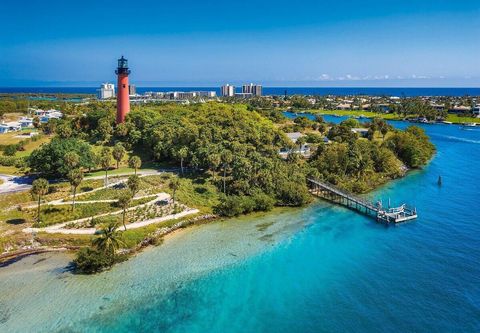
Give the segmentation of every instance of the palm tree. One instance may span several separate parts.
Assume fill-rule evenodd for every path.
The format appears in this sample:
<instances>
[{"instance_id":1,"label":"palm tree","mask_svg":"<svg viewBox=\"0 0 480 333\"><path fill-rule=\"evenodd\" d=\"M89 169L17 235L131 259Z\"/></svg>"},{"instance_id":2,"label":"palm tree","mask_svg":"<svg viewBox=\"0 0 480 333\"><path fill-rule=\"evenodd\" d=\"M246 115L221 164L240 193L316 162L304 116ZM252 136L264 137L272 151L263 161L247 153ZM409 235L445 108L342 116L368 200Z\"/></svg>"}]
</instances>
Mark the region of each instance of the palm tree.
<instances>
[{"instance_id":1,"label":"palm tree","mask_svg":"<svg viewBox=\"0 0 480 333\"><path fill-rule=\"evenodd\" d=\"M41 222L40 221L40 205L42 196L46 195L48 193L49 187L49 183L46 179L40 178L33 181L31 191L32 197L37 198L38 200L37 219L37 223Z\"/></svg>"},{"instance_id":2,"label":"palm tree","mask_svg":"<svg viewBox=\"0 0 480 333\"><path fill-rule=\"evenodd\" d=\"M67 165L69 170L71 170L75 168L79 163L79 155L75 152L74 152L70 151L72 152L67 152L64 157L65 164Z\"/></svg>"},{"instance_id":3,"label":"palm tree","mask_svg":"<svg viewBox=\"0 0 480 333\"><path fill-rule=\"evenodd\" d=\"M127 182L127 186L131 192L132 193L132 197L134 197L137 192L139 191L140 187L140 177L136 175L131 175L130 177L129 175Z\"/></svg>"},{"instance_id":4,"label":"palm tree","mask_svg":"<svg viewBox=\"0 0 480 333\"><path fill-rule=\"evenodd\" d=\"M126 152L125 149L121 143L120 142L116 144L115 145L112 153L114 158L116 162L116 166L117 170L119 168L119 164Z\"/></svg>"},{"instance_id":5,"label":"palm tree","mask_svg":"<svg viewBox=\"0 0 480 333\"><path fill-rule=\"evenodd\" d=\"M213 179L215 182L216 178L216 171L220 165L221 163L221 156L218 154L214 153L210 155L209 154L208 159L212 169L213 175Z\"/></svg>"},{"instance_id":6,"label":"palm tree","mask_svg":"<svg viewBox=\"0 0 480 333\"><path fill-rule=\"evenodd\" d=\"M72 211L74 211L75 207L76 192L78 187L81 183L84 177L83 171L82 170L77 168L78 169L72 169L68 174L68 179L72 188L73 196L72 207Z\"/></svg>"},{"instance_id":7,"label":"palm tree","mask_svg":"<svg viewBox=\"0 0 480 333\"><path fill-rule=\"evenodd\" d=\"M100 162L101 167L104 169L105 173L105 186L109 185L108 184L108 169L110 168L111 160L111 153L109 148L108 147L104 147L101 152L99 160Z\"/></svg>"},{"instance_id":8,"label":"palm tree","mask_svg":"<svg viewBox=\"0 0 480 333\"><path fill-rule=\"evenodd\" d=\"M118 199L118 206L122 208L123 212L122 218L122 222L125 230L126 230L126 226L125 222L126 218L126 211L132 200L132 193L128 192L130 191L126 191L122 193Z\"/></svg>"},{"instance_id":9,"label":"palm tree","mask_svg":"<svg viewBox=\"0 0 480 333\"><path fill-rule=\"evenodd\" d=\"M181 170L182 176L184 172L184 168L183 166L184 160L188 155L188 148L186 147L181 147L177 153L178 158L180 158L181 166Z\"/></svg>"},{"instance_id":10,"label":"palm tree","mask_svg":"<svg viewBox=\"0 0 480 333\"><path fill-rule=\"evenodd\" d=\"M172 179L169 184L169 188L171 189L173 193L172 196L173 202L175 205L175 199L176 191L179 189L180 185L180 180L176 177Z\"/></svg>"},{"instance_id":11,"label":"palm tree","mask_svg":"<svg viewBox=\"0 0 480 333\"><path fill-rule=\"evenodd\" d=\"M299 153L302 154L302 147L305 145L306 141L307 141L305 136L302 136L298 138L296 142L298 144L299 148Z\"/></svg>"},{"instance_id":12,"label":"palm tree","mask_svg":"<svg viewBox=\"0 0 480 333\"><path fill-rule=\"evenodd\" d=\"M141 167L142 162L140 158L141 157L135 156L131 156L129 160L129 166L130 168L134 168L135 172L135 176L137 173L137 169Z\"/></svg>"},{"instance_id":13,"label":"palm tree","mask_svg":"<svg viewBox=\"0 0 480 333\"><path fill-rule=\"evenodd\" d=\"M93 245L100 251L113 256L118 248L123 245L123 243L120 238L120 232L117 230L119 225L115 222L111 222L101 227L100 232L100 236L96 238L92 241Z\"/></svg>"}]
</instances>

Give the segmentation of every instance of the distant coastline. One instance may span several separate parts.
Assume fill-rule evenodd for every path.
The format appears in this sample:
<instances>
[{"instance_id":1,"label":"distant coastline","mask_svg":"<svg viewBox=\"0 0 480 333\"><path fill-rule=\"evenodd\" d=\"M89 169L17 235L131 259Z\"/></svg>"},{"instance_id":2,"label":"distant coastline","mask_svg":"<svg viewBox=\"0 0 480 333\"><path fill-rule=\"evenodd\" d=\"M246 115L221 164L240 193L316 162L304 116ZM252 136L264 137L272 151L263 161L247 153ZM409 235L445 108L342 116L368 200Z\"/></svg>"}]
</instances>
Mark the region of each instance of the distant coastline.
<instances>
[{"instance_id":1,"label":"distant coastline","mask_svg":"<svg viewBox=\"0 0 480 333\"><path fill-rule=\"evenodd\" d=\"M285 91L289 95L331 95L344 96L348 95L393 96L405 97L426 96L480 96L480 88L471 87L459 88L414 88L408 87L400 88L366 87L362 88L356 87L333 87L329 88L325 87L264 87L262 92L266 95L284 95ZM0 93L17 93L50 94L59 93L68 94L96 94L97 87L0 87ZM148 91L156 91L160 92L173 91L194 91L203 90L216 91L218 96L220 93L220 87L175 87L137 87L137 93L143 94Z\"/></svg>"}]
</instances>

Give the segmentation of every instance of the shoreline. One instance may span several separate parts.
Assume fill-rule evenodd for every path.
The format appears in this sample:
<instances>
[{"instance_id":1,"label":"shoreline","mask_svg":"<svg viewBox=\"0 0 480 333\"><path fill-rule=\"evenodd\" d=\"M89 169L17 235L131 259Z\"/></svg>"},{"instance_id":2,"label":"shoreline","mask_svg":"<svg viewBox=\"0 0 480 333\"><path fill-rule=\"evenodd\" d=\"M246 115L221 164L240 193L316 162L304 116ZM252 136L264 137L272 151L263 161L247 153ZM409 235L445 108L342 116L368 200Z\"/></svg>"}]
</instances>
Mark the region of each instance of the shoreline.
<instances>
[{"instance_id":1,"label":"shoreline","mask_svg":"<svg viewBox=\"0 0 480 333\"><path fill-rule=\"evenodd\" d=\"M321 110L308 109L304 110L289 110L283 111L293 113L304 114L333 116L346 117L353 117L362 115L366 118L371 119L376 118L380 118L389 121L397 121L415 124L436 125L463 125L467 123L476 123L480 125L480 118L473 118L461 117L464 122L456 121L451 121L451 124L440 122L428 122L430 123L413 122L403 119L397 116L391 117L385 117L385 115L393 115L392 113L384 114L380 113L376 113L372 115L370 111L364 110Z\"/></svg>"},{"instance_id":2,"label":"shoreline","mask_svg":"<svg viewBox=\"0 0 480 333\"><path fill-rule=\"evenodd\" d=\"M194 217L186 220L182 220L169 227L159 228L149 236L144 238L137 246L131 249L126 249L125 252L129 256L127 260L131 259L145 250L150 247L160 245L163 241L171 238L181 233L179 232L193 229L192 227L215 222L219 222L223 220L238 219L248 219L257 218L270 215L277 212L287 210L304 209L310 206L315 202L319 200L328 202L330 201L311 195L315 198L305 206L299 207L282 206L274 207L271 211L265 212L255 212L234 217L227 218L213 214L206 214ZM78 250L82 246L71 246L64 244L58 247L44 247L19 250L12 253L6 253L0 254L0 269L6 267L27 257L34 255L51 252L65 252ZM367 195L380 189L388 184L405 178L413 172L422 169L407 169L405 173L400 177L394 179L390 179L380 184L376 187L366 192L357 194L361 196ZM431 163L430 159L427 165Z\"/></svg>"},{"instance_id":3,"label":"shoreline","mask_svg":"<svg viewBox=\"0 0 480 333\"><path fill-rule=\"evenodd\" d=\"M170 227L165 227L157 229L150 237L147 237L134 248L125 250L129 256L129 260L140 254L145 250L161 245L163 241L168 240L188 230L193 230L193 227L216 222L226 221L232 219L247 219L258 218L270 215L287 210L303 209L310 206L312 203L302 207L275 207L272 211L266 212L256 212L235 217L225 218L217 215L207 214L178 222ZM0 270L9 266L27 257L44 253L58 252L58 253L78 250L82 246L73 246L64 245L57 247L43 247L19 250L9 253L0 254Z\"/></svg>"}]
</instances>

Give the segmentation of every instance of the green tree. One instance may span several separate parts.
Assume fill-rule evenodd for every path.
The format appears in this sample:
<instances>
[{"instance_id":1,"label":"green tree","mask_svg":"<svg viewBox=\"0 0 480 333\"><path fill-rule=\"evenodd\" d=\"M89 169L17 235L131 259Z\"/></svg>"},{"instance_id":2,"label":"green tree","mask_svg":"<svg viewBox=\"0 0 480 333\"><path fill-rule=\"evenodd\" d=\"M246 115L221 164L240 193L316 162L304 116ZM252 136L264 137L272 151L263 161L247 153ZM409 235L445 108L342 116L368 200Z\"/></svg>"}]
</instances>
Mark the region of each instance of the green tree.
<instances>
[{"instance_id":1,"label":"green tree","mask_svg":"<svg viewBox=\"0 0 480 333\"><path fill-rule=\"evenodd\" d=\"M99 249L88 247L83 247L78 251L74 260L73 261L76 271L81 273L90 274L99 272L107 268L112 266L115 260L114 256L112 256L98 250Z\"/></svg>"},{"instance_id":2,"label":"green tree","mask_svg":"<svg viewBox=\"0 0 480 333\"><path fill-rule=\"evenodd\" d=\"M123 138L127 136L128 134L128 128L125 123L121 123L117 125L115 129L115 135L118 137Z\"/></svg>"},{"instance_id":3,"label":"green tree","mask_svg":"<svg viewBox=\"0 0 480 333\"><path fill-rule=\"evenodd\" d=\"M99 231L100 236L96 238L92 241L93 245L100 251L108 255L109 256L114 257L115 253L123 244L121 240L120 232L117 230L119 225L115 222L111 222L103 226Z\"/></svg>"},{"instance_id":4,"label":"green tree","mask_svg":"<svg viewBox=\"0 0 480 333\"><path fill-rule=\"evenodd\" d=\"M184 146L185 147L182 147L178 150L177 155L180 160L181 164L181 172L183 176L184 170L184 159L187 158L188 154L188 148Z\"/></svg>"},{"instance_id":5,"label":"green tree","mask_svg":"<svg viewBox=\"0 0 480 333\"><path fill-rule=\"evenodd\" d=\"M97 130L98 135L100 140L104 142L109 142L113 132L113 128L111 123L109 119L107 118L101 118L98 123Z\"/></svg>"},{"instance_id":6,"label":"green tree","mask_svg":"<svg viewBox=\"0 0 480 333\"><path fill-rule=\"evenodd\" d=\"M30 191L33 198L38 200L37 217L37 223L40 223L40 206L42 197L48 193L49 189L49 183L46 179L42 178L40 178L33 181L32 186Z\"/></svg>"},{"instance_id":7,"label":"green tree","mask_svg":"<svg viewBox=\"0 0 480 333\"><path fill-rule=\"evenodd\" d=\"M125 232L127 230L126 227L126 211L133 199L132 192L128 191L125 191L120 194L117 204L123 210L122 217L122 221L124 228Z\"/></svg>"},{"instance_id":8,"label":"green tree","mask_svg":"<svg viewBox=\"0 0 480 333\"><path fill-rule=\"evenodd\" d=\"M6 156L15 156L15 155L17 151L17 145L15 144L9 144L11 145L6 145L4 149L3 154Z\"/></svg>"},{"instance_id":9,"label":"green tree","mask_svg":"<svg viewBox=\"0 0 480 333\"><path fill-rule=\"evenodd\" d=\"M55 131L56 133L59 137L64 139L69 138L73 135L73 131L69 123L64 122L56 127Z\"/></svg>"},{"instance_id":10,"label":"green tree","mask_svg":"<svg viewBox=\"0 0 480 333\"><path fill-rule=\"evenodd\" d=\"M299 152L301 153L303 145L306 143L307 139L305 136L302 136L297 139L296 144L297 144L299 148Z\"/></svg>"},{"instance_id":11,"label":"green tree","mask_svg":"<svg viewBox=\"0 0 480 333\"><path fill-rule=\"evenodd\" d=\"M72 211L74 211L75 207L75 202L77 189L78 187L81 183L84 177L83 171L80 169L77 168L73 169L69 172L68 177L69 182L72 187L73 198L72 203Z\"/></svg>"},{"instance_id":12,"label":"green tree","mask_svg":"<svg viewBox=\"0 0 480 333\"><path fill-rule=\"evenodd\" d=\"M169 185L170 190L172 190L172 200L175 205L176 193L180 186L180 181L178 177L175 177L170 180Z\"/></svg>"},{"instance_id":13,"label":"green tree","mask_svg":"<svg viewBox=\"0 0 480 333\"><path fill-rule=\"evenodd\" d=\"M385 139L385 137L389 130L389 125L384 122L380 128L380 133L381 131L383 142Z\"/></svg>"},{"instance_id":14,"label":"green tree","mask_svg":"<svg viewBox=\"0 0 480 333\"><path fill-rule=\"evenodd\" d=\"M110 167L112 158L111 150L107 147L103 147L103 148L100 154L99 161L102 168L105 172L105 186L109 185L108 184L108 171Z\"/></svg>"},{"instance_id":15,"label":"green tree","mask_svg":"<svg viewBox=\"0 0 480 333\"><path fill-rule=\"evenodd\" d=\"M33 117L32 123L35 129L36 127L37 129L40 127L41 121L40 123L40 118L38 116L34 116L36 117Z\"/></svg>"},{"instance_id":16,"label":"green tree","mask_svg":"<svg viewBox=\"0 0 480 333\"><path fill-rule=\"evenodd\" d=\"M219 154L213 153L208 156L208 161L213 174L213 179L215 182L216 178L216 172L222 161L221 157Z\"/></svg>"},{"instance_id":17,"label":"green tree","mask_svg":"<svg viewBox=\"0 0 480 333\"><path fill-rule=\"evenodd\" d=\"M140 188L140 177L137 175L132 175L128 177L127 184L128 189L131 191L132 195L133 198L138 192Z\"/></svg>"},{"instance_id":18,"label":"green tree","mask_svg":"<svg viewBox=\"0 0 480 333\"><path fill-rule=\"evenodd\" d=\"M369 127L367 134L367 136L368 140L373 141L375 136L375 131L373 127Z\"/></svg>"},{"instance_id":19,"label":"green tree","mask_svg":"<svg viewBox=\"0 0 480 333\"><path fill-rule=\"evenodd\" d=\"M226 175L227 169L232 162L233 160L233 155L231 151L229 150L224 150L221 155L221 159L223 168L223 193L226 194Z\"/></svg>"},{"instance_id":20,"label":"green tree","mask_svg":"<svg viewBox=\"0 0 480 333\"><path fill-rule=\"evenodd\" d=\"M33 172L37 172L45 176L54 177L66 177L72 167L68 165L65 158L67 154L72 152L77 154L79 158L78 163L75 167L78 167L84 169L88 169L94 166L94 157L90 144L76 138L60 139L62 138L54 137L51 142L41 145L39 149L34 150L27 160L27 162Z\"/></svg>"},{"instance_id":21,"label":"green tree","mask_svg":"<svg viewBox=\"0 0 480 333\"><path fill-rule=\"evenodd\" d=\"M71 170L77 167L80 161L80 157L79 156L76 152L72 151L65 153L64 160L65 164L69 170Z\"/></svg>"},{"instance_id":22,"label":"green tree","mask_svg":"<svg viewBox=\"0 0 480 333\"><path fill-rule=\"evenodd\" d=\"M119 168L119 164L126 152L126 151L122 144L120 143L116 143L113 149L112 155L116 162L116 166L117 170Z\"/></svg>"},{"instance_id":23,"label":"green tree","mask_svg":"<svg viewBox=\"0 0 480 333\"><path fill-rule=\"evenodd\" d=\"M129 167L134 169L135 175L137 174L137 168L138 170L141 166L142 162L140 158L141 157L135 156L131 156L128 163L129 163Z\"/></svg>"}]
</instances>

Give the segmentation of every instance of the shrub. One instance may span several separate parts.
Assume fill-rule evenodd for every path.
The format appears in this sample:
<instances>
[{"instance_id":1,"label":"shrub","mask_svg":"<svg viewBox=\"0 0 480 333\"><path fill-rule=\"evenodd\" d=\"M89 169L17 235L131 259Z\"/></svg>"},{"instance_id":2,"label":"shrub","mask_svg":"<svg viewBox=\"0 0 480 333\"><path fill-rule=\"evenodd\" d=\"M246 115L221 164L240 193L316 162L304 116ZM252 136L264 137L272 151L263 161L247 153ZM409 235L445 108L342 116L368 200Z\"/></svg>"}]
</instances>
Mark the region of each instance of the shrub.
<instances>
[{"instance_id":1,"label":"shrub","mask_svg":"<svg viewBox=\"0 0 480 333\"><path fill-rule=\"evenodd\" d=\"M274 208L273 207L275 203L275 199L271 197L264 193L257 193L253 198L253 199L255 203L255 211L269 211Z\"/></svg>"},{"instance_id":2,"label":"shrub","mask_svg":"<svg viewBox=\"0 0 480 333\"><path fill-rule=\"evenodd\" d=\"M223 216L231 217L240 215L244 212L243 205L242 207L243 202L242 198L239 196L223 196L220 201L220 202L214 209L215 213L220 215Z\"/></svg>"},{"instance_id":3,"label":"shrub","mask_svg":"<svg viewBox=\"0 0 480 333\"><path fill-rule=\"evenodd\" d=\"M18 146L15 144L11 144L6 146L5 145L4 151L4 155L7 156L14 156L16 154Z\"/></svg>"},{"instance_id":4,"label":"shrub","mask_svg":"<svg viewBox=\"0 0 480 333\"><path fill-rule=\"evenodd\" d=\"M29 163L32 170L47 176L66 176L70 168L68 166L65 161L65 155L69 152L75 152L79 157L78 167L87 169L94 166L93 159L93 153L89 144L75 138L64 139L54 138L50 143L42 145L39 149L33 151L28 160Z\"/></svg>"},{"instance_id":5,"label":"shrub","mask_svg":"<svg viewBox=\"0 0 480 333\"><path fill-rule=\"evenodd\" d=\"M259 193L252 196L244 196L240 195L236 196L223 196L220 201L220 204L215 207L214 211L218 214L224 216L231 217L250 213L254 211L268 211L272 209L276 200L264 193Z\"/></svg>"},{"instance_id":6,"label":"shrub","mask_svg":"<svg viewBox=\"0 0 480 333\"><path fill-rule=\"evenodd\" d=\"M96 273L110 267L114 264L115 260L114 256L113 256L90 247L84 247L79 250L73 262L75 266L75 270L80 273L89 274Z\"/></svg>"}]
</instances>

